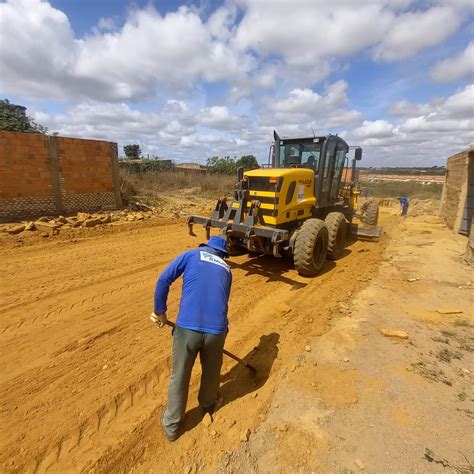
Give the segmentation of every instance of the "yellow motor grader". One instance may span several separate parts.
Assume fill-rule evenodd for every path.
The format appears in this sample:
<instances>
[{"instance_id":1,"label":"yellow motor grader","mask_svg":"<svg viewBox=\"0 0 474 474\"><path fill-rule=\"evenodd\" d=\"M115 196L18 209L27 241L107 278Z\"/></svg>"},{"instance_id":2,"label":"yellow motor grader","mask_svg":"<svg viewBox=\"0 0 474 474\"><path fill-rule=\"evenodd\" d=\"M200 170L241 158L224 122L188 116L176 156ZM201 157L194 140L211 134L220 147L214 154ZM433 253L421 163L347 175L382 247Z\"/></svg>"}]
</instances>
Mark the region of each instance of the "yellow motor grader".
<instances>
[{"instance_id":1,"label":"yellow motor grader","mask_svg":"<svg viewBox=\"0 0 474 474\"><path fill-rule=\"evenodd\" d=\"M237 182L233 201L229 204L225 198L219 199L210 218L201 216L189 216L187 222L192 236L194 223L203 225L209 237L211 228L218 228L227 240L229 253L234 254L244 250L281 257L285 255L292 256L297 271L303 276L315 276L322 268L326 259L336 259L342 256L347 232L366 239L377 239L383 231L377 225L379 211L377 203L370 201L358 209L359 190L356 175L356 162L362 159L362 149L355 146L351 167L349 167L349 145L338 135L297 138L281 138L274 131L274 144L270 147L269 161L266 167L244 172L241 167L238 171ZM356 216L361 223L352 222Z\"/></svg>"}]
</instances>

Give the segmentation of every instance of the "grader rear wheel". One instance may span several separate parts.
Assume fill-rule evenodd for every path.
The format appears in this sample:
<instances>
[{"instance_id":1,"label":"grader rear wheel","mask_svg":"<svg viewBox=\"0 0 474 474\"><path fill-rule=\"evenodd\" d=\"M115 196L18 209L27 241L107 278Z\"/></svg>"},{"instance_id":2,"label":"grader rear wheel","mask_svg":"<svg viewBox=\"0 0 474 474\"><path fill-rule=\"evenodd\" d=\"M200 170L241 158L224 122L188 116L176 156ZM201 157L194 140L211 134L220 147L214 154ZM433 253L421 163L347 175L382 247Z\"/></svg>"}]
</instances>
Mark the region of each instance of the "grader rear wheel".
<instances>
[{"instance_id":1,"label":"grader rear wheel","mask_svg":"<svg viewBox=\"0 0 474 474\"><path fill-rule=\"evenodd\" d=\"M335 260L341 257L344 250L346 231L346 222L344 214L337 212L331 212L326 216L325 221L328 228L328 252L327 257L332 260Z\"/></svg>"},{"instance_id":2,"label":"grader rear wheel","mask_svg":"<svg viewBox=\"0 0 474 474\"><path fill-rule=\"evenodd\" d=\"M376 226L378 222L379 214L379 207L378 203L374 201L370 201L367 205L366 210L364 217L364 221L366 224Z\"/></svg>"},{"instance_id":3,"label":"grader rear wheel","mask_svg":"<svg viewBox=\"0 0 474 474\"><path fill-rule=\"evenodd\" d=\"M319 219L312 218L305 221L297 233L294 250L294 261L295 267L300 275L307 276L314 276L323 268L326 258L328 247L328 229L326 223Z\"/></svg>"}]
</instances>

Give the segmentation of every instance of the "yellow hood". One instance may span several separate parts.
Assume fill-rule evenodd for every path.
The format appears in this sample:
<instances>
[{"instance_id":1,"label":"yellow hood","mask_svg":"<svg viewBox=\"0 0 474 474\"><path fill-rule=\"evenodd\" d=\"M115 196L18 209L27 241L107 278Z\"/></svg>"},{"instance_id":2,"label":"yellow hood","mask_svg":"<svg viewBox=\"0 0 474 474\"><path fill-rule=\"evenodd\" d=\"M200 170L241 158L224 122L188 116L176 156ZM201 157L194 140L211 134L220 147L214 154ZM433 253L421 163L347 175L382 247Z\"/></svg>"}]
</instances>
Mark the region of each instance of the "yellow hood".
<instances>
[{"instance_id":1,"label":"yellow hood","mask_svg":"<svg viewBox=\"0 0 474 474\"><path fill-rule=\"evenodd\" d=\"M244 172L244 175L250 177L289 177L296 175L300 178L306 179L310 179L314 176L314 172L312 170L304 168L262 168Z\"/></svg>"}]
</instances>

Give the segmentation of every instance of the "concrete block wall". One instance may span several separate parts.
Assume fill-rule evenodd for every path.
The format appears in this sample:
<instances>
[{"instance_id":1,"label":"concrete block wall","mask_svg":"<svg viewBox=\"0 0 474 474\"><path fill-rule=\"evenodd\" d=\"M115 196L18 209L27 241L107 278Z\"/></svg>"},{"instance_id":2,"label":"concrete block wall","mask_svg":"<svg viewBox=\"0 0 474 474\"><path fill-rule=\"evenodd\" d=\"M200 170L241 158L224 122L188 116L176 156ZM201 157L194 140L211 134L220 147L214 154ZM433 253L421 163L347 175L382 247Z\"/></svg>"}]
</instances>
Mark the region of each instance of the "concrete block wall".
<instances>
[{"instance_id":1,"label":"concrete block wall","mask_svg":"<svg viewBox=\"0 0 474 474\"><path fill-rule=\"evenodd\" d=\"M117 145L106 141L88 140L23 133L0 131L0 220L6 221L45 215L117 208L121 206L118 171Z\"/></svg>"},{"instance_id":2,"label":"concrete block wall","mask_svg":"<svg viewBox=\"0 0 474 474\"><path fill-rule=\"evenodd\" d=\"M459 232L466 204L470 174L472 173L472 167L474 163L474 149L469 149L452 156L448 158L447 163L445 181L441 201L440 216L453 231Z\"/></svg>"}]
</instances>

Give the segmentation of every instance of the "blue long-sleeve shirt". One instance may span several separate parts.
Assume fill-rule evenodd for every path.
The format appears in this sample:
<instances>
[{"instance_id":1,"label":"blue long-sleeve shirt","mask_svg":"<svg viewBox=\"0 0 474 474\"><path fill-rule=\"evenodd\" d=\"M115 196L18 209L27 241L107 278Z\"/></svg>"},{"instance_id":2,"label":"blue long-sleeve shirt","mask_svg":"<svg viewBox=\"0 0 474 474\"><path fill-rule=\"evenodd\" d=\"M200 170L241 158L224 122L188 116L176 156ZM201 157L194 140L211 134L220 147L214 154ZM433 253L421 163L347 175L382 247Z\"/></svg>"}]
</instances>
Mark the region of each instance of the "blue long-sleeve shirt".
<instances>
[{"instance_id":1,"label":"blue long-sleeve shirt","mask_svg":"<svg viewBox=\"0 0 474 474\"><path fill-rule=\"evenodd\" d=\"M167 300L169 288L173 282L183 274L182 294L178 316L176 321L177 325L184 328L212 334L221 334L227 331L228 321L227 316L229 299L232 281L232 275L229 267L219 255L219 252L207 246L185 252L180 255L166 267L158 279L155 290L154 307L155 314L167 311Z\"/></svg>"}]
</instances>

